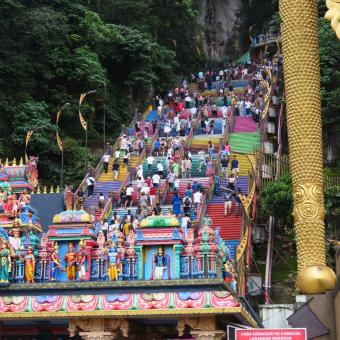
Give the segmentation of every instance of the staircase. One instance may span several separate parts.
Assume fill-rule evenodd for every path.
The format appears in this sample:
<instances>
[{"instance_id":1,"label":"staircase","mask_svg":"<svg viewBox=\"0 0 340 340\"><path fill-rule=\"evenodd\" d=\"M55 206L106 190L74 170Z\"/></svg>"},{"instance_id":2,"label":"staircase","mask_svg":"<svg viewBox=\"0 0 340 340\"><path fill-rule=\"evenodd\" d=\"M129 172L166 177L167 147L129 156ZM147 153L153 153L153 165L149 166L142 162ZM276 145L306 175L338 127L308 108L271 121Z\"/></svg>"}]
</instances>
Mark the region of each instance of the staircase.
<instances>
[{"instance_id":1,"label":"staircase","mask_svg":"<svg viewBox=\"0 0 340 340\"><path fill-rule=\"evenodd\" d=\"M260 145L260 137L255 124L251 117L235 117L233 133L230 134L228 141L231 147L231 153L229 173L231 172L231 161L235 153L239 164L240 173L236 183L235 188L240 188L243 194L248 194L248 176L251 169L251 164L247 156L253 153L254 149ZM213 195L210 200L207 207L206 213L212 220L212 229L220 228L220 234L225 243L229 247L231 258L234 258L235 254L235 250L240 241L242 224L242 217L238 213L235 201L232 202L231 214L224 216L224 201L223 196L220 197ZM227 180L223 178L221 181L221 187L227 187Z\"/></svg>"}]
</instances>

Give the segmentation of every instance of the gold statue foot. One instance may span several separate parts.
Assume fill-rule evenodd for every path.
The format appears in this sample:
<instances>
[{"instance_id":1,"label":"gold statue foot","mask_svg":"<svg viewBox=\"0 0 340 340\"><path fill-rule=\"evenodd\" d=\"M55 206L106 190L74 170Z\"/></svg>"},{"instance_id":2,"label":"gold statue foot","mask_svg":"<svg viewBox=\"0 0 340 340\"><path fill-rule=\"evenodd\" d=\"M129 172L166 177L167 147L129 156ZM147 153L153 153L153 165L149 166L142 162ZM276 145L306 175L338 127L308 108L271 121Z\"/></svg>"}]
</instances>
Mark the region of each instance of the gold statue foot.
<instances>
[{"instance_id":1,"label":"gold statue foot","mask_svg":"<svg viewBox=\"0 0 340 340\"><path fill-rule=\"evenodd\" d=\"M336 282L336 278L335 274L332 269L326 266L322 265L316 265L312 266L309 266L302 269L297 278L296 285L297 288L301 293L309 295L314 294L321 294L331 290L335 288Z\"/></svg>"}]
</instances>

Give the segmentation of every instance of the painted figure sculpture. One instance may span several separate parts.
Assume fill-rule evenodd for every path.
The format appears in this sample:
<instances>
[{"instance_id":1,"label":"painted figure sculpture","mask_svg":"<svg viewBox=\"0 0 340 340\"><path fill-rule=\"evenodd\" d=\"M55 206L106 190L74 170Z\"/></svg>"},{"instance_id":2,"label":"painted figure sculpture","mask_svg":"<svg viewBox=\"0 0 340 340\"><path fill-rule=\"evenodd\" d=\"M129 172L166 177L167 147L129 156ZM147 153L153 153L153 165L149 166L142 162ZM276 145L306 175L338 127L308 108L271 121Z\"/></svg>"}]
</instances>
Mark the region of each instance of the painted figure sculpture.
<instances>
[{"instance_id":1,"label":"painted figure sculpture","mask_svg":"<svg viewBox=\"0 0 340 340\"><path fill-rule=\"evenodd\" d=\"M164 252L161 246L160 248L159 246L158 251L154 258L154 278L155 280L159 280L163 279L163 274L166 269L167 264L166 261L166 256L164 256Z\"/></svg>"},{"instance_id":2,"label":"painted figure sculpture","mask_svg":"<svg viewBox=\"0 0 340 340\"><path fill-rule=\"evenodd\" d=\"M68 251L65 256L66 265L66 269L67 279L72 281L76 280L77 260L77 255L74 246L72 242L70 242L68 247Z\"/></svg>"}]
</instances>

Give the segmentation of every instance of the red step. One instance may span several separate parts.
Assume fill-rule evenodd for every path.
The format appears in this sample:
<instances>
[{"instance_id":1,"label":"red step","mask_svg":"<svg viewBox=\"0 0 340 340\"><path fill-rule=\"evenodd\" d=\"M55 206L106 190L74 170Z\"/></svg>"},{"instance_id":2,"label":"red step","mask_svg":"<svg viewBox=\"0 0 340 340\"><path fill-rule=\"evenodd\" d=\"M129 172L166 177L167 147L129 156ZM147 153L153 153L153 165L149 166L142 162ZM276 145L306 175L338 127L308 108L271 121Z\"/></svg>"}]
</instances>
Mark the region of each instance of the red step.
<instances>
[{"instance_id":1,"label":"red step","mask_svg":"<svg viewBox=\"0 0 340 340\"><path fill-rule=\"evenodd\" d=\"M223 240L236 240L240 239L242 221L241 216L236 214L236 206L234 203L232 206L231 214L226 217L224 215L224 204L209 204L207 208L206 214L212 219L212 228L220 227L220 234Z\"/></svg>"}]
</instances>

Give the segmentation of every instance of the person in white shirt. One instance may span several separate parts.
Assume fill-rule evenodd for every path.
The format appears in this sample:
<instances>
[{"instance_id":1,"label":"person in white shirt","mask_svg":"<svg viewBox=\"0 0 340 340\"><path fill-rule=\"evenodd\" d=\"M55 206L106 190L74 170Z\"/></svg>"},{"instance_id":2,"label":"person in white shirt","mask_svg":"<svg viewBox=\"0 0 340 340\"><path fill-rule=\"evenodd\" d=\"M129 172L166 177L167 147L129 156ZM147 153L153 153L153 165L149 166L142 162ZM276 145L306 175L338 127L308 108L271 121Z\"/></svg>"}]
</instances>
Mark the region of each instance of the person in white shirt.
<instances>
[{"instance_id":1,"label":"person in white shirt","mask_svg":"<svg viewBox=\"0 0 340 340\"><path fill-rule=\"evenodd\" d=\"M175 177L174 184L173 183L173 188L174 192L177 192L179 188L180 183L180 179L177 177Z\"/></svg>"},{"instance_id":2,"label":"person in white shirt","mask_svg":"<svg viewBox=\"0 0 340 340\"><path fill-rule=\"evenodd\" d=\"M114 154L114 158L115 160L118 159L119 161L120 155L120 151L118 150L116 150Z\"/></svg>"},{"instance_id":3,"label":"person in white shirt","mask_svg":"<svg viewBox=\"0 0 340 340\"><path fill-rule=\"evenodd\" d=\"M140 177L137 177L136 185L139 192L140 190L141 192L141 188L142 189L145 182L143 181L145 180Z\"/></svg>"},{"instance_id":4,"label":"person in white shirt","mask_svg":"<svg viewBox=\"0 0 340 340\"><path fill-rule=\"evenodd\" d=\"M196 118L197 112L197 108L196 107L192 107L190 111L191 115L191 119L195 120L194 119Z\"/></svg>"},{"instance_id":5,"label":"person in white shirt","mask_svg":"<svg viewBox=\"0 0 340 340\"><path fill-rule=\"evenodd\" d=\"M222 116L225 120L227 117L228 108L226 106L222 106L221 108Z\"/></svg>"},{"instance_id":6,"label":"person in white shirt","mask_svg":"<svg viewBox=\"0 0 340 340\"><path fill-rule=\"evenodd\" d=\"M137 167L137 171L136 175L137 179L139 177L144 180L143 171L143 167L141 163L139 163Z\"/></svg>"},{"instance_id":7,"label":"person in white shirt","mask_svg":"<svg viewBox=\"0 0 340 340\"><path fill-rule=\"evenodd\" d=\"M248 99L245 103L246 115L249 116L251 115L251 112L252 104Z\"/></svg>"},{"instance_id":8,"label":"person in white shirt","mask_svg":"<svg viewBox=\"0 0 340 340\"><path fill-rule=\"evenodd\" d=\"M193 199L196 213L197 214L199 208L202 201L202 193L200 191L196 191L193 195Z\"/></svg>"},{"instance_id":9,"label":"person in white shirt","mask_svg":"<svg viewBox=\"0 0 340 340\"><path fill-rule=\"evenodd\" d=\"M157 189L159 186L161 178L160 177L157 173L153 175L152 178L152 182L155 189Z\"/></svg>"},{"instance_id":10,"label":"person in white shirt","mask_svg":"<svg viewBox=\"0 0 340 340\"><path fill-rule=\"evenodd\" d=\"M110 156L107 152L105 155L104 153L103 160L103 169L107 175L108 169L110 158Z\"/></svg>"},{"instance_id":11,"label":"person in white shirt","mask_svg":"<svg viewBox=\"0 0 340 340\"><path fill-rule=\"evenodd\" d=\"M140 191L141 195L143 192L147 197L148 195L149 197L150 189L144 182L143 185Z\"/></svg>"},{"instance_id":12,"label":"person in white shirt","mask_svg":"<svg viewBox=\"0 0 340 340\"><path fill-rule=\"evenodd\" d=\"M154 160L155 160L153 156L151 155L150 154L147 158L148 170L151 171L153 166Z\"/></svg>"},{"instance_id":13,"label":"person in white shirt","mask_svg":"<svg viewBox=\"0 0 340 340\"><path fill-rule=\"evenodd\" d=\"M186 215L181 218L181 228L183 235L184 239L186 239L188 226L191 221L190 217Z\"/></svg>"},{"instance_id":14,"label":"person in white shirt","mask_svg":"<svg viewBox=\"0 0 340 340\"><path fill-rule=\"evenodd\" d=\"M227 126L227 121L228 120L224 119L222 121L222 134L224 134L226 130Z\"/></svg>"},{"instance_id":15,"label":"person in white shirt","mask_svg":"<svg viewBox=\"0 0 340 340\"><path fill-rule=\"evenodd\" d=\"M186 96L185 99L185 105L186 109L189 109L190 108L191 98L190 96Z\"/></svg>"},{"instance_id":16,"label":"person in white shirt","mask_svg":"<svg viewBox=\"0 0 340 340\"><path fill-rule=\"evenodd\" d=\"M206 158L207 157L205 152L204 150L200 150L198 153L200 164L199 162L198 171L201 172L202 170L202 166L205 164Z\"/></svg>"},{"instance_id":17,"label":"person in white shirt","mask_svg":"<svg viewBox=\"0 0 340 340\"><path fill-rule=\"evenodd\" d=\"M86 180L88 194L88 198L91 198L93 194L94 188L95 180L92 176L88 176Z\"/></svg>"},{"instance_id":18,"label":"person in white shirt","mask_svg":"<svg viewBox=\"0 0 340 340\"><path fill-rule=\"evenodd\" d=\"M163 165L159 160L157 163L157 170L158 174L162 179L164 169Z\"/></svg>"},{"instance_id":19,"label":"person in white shirt","mask_svg":"<svg viewBox=\"0 0 340 340\"><path fill-rule=\"evenodd\" d=\"M132 196L134 192L134 190L131 184L130 183L126 189L126 197L125 208L127 208L127 206L131 207L132 205Z\"/></svg>"}]
</instances>

